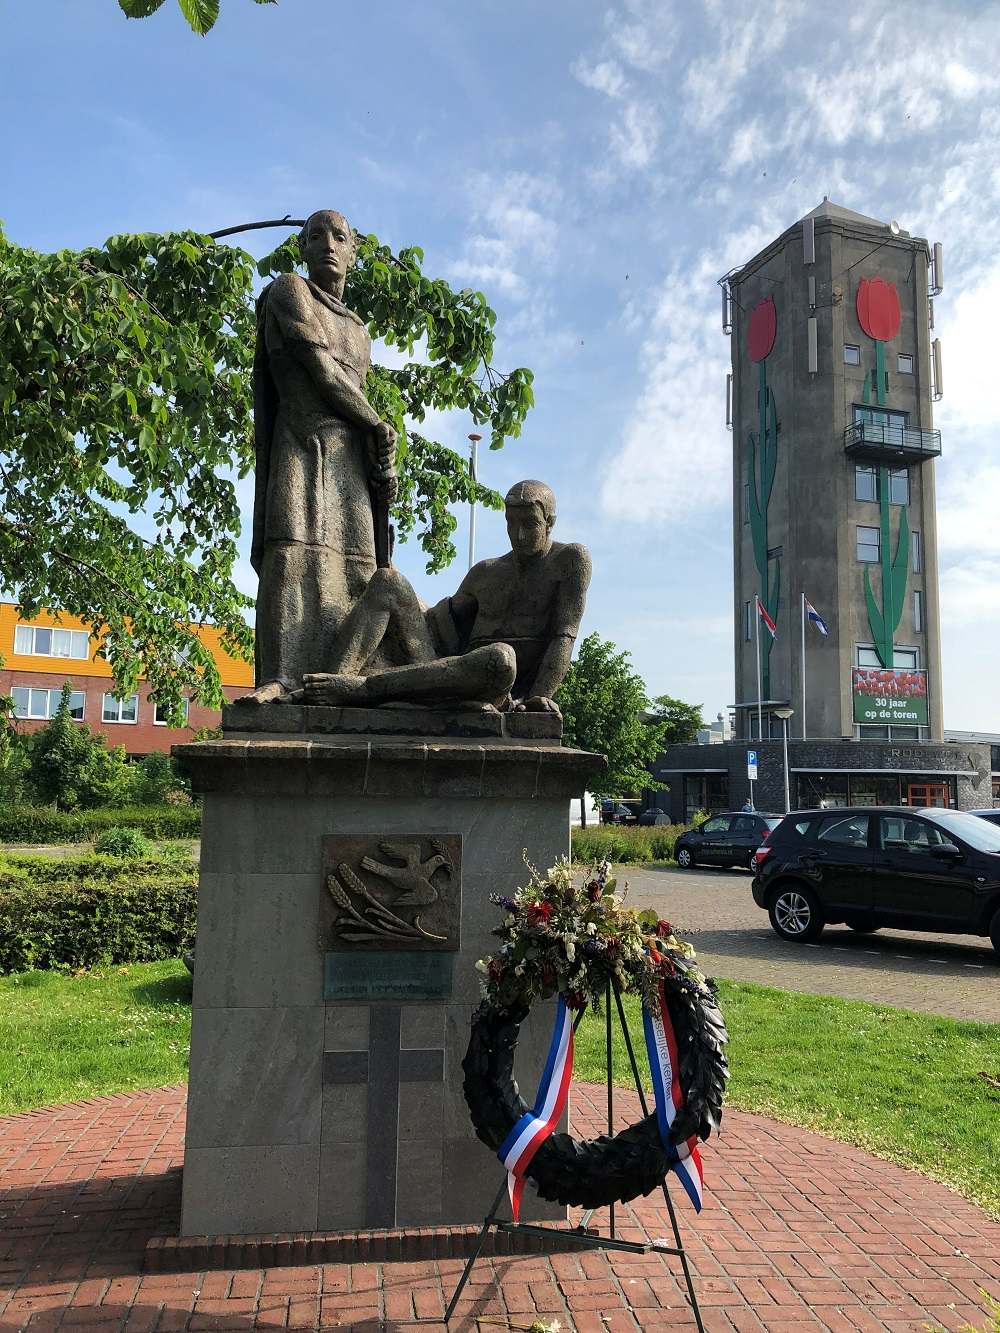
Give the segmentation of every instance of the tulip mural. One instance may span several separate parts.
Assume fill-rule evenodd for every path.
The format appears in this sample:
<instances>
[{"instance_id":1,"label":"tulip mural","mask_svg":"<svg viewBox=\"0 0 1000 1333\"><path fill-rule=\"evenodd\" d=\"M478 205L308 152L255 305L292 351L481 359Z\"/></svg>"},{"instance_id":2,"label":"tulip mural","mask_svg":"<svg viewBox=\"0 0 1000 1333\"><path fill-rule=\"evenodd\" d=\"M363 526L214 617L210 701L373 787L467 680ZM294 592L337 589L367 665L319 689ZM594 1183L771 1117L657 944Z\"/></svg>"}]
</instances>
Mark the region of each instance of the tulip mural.
<instances>
[{"instance_id":1,"label":"tulip mural","mask_svg":"<svg viewBox=\"0 0 1000 1333\"><path fill-rule=\"evenodd\" d=\"M774 345L776 333L776 310L773 297L768 297L757 304L750 313L747 331L747 346L751 361L758 365L758 433L748 435L746 452L749 500L749 518L755 563L760 581L759 596L763 606L774 621L778 620L780 596L780 559L775 558L773 581L771 577L768 534L768 511L776 470L778 425L773 395L767 385L766 361ZM764 635L761 644L761 685L764 698L770 698L769 660L774 641L770 635Z\"/></svg>"},{"instance_id":2,"label":"tulip mural","mask_svg":"<svg viewBox=\"0 0 1000 1333\"><path fill-rule=\"evenodd\" d=\"M879 659L885 668L892 668L894 663L894 636L902 615L907 586L910 537L906 507L901 506L895 555L891 555L891 523L889 469L884 465L879 467L878 486L880 513L881 607L876 603L868 567L864 572L865 597L872 636ZM873 381L876 404L885 406L888 380L885 366L885 343L897 337L901 320L900 302L895 285L880 278L860 278L856 299L857 320L865 334L873 340L875 348L875 367L871 375L866 375L862 402L870 403L870 386Z\"/></svg>"}]
</instances>

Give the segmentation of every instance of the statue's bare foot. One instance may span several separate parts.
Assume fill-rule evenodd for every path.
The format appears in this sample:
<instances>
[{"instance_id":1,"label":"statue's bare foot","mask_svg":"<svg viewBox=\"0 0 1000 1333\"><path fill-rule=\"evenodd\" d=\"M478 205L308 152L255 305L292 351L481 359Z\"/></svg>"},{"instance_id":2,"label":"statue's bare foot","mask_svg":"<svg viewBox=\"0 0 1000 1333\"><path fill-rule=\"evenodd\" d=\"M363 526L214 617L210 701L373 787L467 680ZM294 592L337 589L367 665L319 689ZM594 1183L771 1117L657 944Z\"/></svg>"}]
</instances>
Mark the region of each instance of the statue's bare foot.
<instances>
[{"instance_id":1,"label":"statue's bare foot","mask_svg":"<svg viewBox=\"0 0 1000 1333\"><path fill-rule=\"evenodd\" d=\"M285 700L288 694L286 687L279 681L273 681L263 684L250 693L240 698L237 702L261 705L276 702L281 702Z\"/></svg>"},{"instance_id":2,"label":"statue's bare foot","mask_svg":"<svg viewBox=\"0 0 1000 1333\"><path fill-rule=\"evenodd\" d=\"M345 674L310 673L303 676L303 693L307 704L337 706L370 706L371 702L366 689L366 681L364 677Z\"/></svg>"}]
</instances>

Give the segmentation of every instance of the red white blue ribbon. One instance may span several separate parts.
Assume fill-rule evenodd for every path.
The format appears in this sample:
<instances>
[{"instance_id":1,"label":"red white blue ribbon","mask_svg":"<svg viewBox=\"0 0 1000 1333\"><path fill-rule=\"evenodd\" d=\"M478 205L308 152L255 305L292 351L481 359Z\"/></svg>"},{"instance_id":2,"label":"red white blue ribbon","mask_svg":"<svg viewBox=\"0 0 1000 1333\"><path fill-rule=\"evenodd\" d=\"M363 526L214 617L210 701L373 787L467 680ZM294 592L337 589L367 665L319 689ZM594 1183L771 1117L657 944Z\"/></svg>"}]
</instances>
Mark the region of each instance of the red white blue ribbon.
<instances>
[{"instance_id":1,"label":"red white blue ribbon","mask_svg":"<svg viewBox=\"0 0 1000 1333\"><path fill-rule=\"evenodd\" d=\"M566 1107L573 1066L573 1022L564 999L559 996L553 1036L533 1109L522 1116L511 1130L497 1154L508 1171L508 1184L513 1220L518 1221L525 1176L536 1153L553 1131Z\"/></svg>"},{"instance_id":2,"label":"red white blue ribbon","mask_svg":"<svg viewBox=\"0 0 1000 1333\"><path fill-rule=\"evenodd\" d=\"M644 1033L652 1078L660 1136L671 1160L671 1168L677 1175L696 1210L701 1211L703 1199L703 1170L696 1135L678 1145L671 1141L671 1128L678 1112L685 1104L679 1078L677 1041L661 981L658 991L658 1000L655 1013L643 1004Z\"/></svg>"}]
</instances>

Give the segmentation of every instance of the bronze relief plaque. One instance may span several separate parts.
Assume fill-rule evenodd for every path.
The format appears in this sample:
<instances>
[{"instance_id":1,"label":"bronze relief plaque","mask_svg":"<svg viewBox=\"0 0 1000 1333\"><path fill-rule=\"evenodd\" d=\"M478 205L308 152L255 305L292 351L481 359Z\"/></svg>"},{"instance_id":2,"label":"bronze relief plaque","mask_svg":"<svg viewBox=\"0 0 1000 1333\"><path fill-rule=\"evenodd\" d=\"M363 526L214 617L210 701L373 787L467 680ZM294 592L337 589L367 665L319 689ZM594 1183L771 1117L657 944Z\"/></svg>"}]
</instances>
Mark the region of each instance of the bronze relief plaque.
<instances>
[{"instance_id":1,"label":"bronze relief plaque","mask_svg":"<svg viewBox=\"0 0 1000 1333\"><path fill-rule=\"evenodd\" d=\"M322 948L340 951L378 952L382 951L453 952L460 949L462 835L409 835L337 834L323 838L323 886L320 926Z\"/></svg>"}]
</instances>

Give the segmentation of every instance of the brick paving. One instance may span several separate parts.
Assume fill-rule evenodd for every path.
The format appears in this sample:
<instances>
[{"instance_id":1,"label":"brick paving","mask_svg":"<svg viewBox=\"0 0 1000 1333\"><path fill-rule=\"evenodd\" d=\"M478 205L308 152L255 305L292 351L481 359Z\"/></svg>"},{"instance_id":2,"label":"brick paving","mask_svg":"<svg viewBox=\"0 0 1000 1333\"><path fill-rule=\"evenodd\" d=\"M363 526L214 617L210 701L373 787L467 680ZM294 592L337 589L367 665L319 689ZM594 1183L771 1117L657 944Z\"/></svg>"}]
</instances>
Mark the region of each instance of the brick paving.
<instances>
[{"instance_id":1,"label":"brick paving","mask_svg":"<svg viewBox=\"0 0 1000 1333\"><path fill-rule=\"evenodd\" d=\"M177 1232L184 1111L183 1087L116 1095L0 1120L0 1330L155 1330L349 1328L364 1333L418 1326L441 1332L440 1317L463 1263L458 1259L391 1264L316 1265L255 1270L143 1274L140 1262L150 1236ZM931 1321L954 1330L965 1320L983 1321L982 1287L1000 1297L1000 1224L944 1187L823 1137L730 1110L722 1137L706 1149L707 1204L699 1219L676 1195L706 1328L714 1333L819 1329L835 1332L923 1330ZM677 1261L666 1256L594 1252L491 1259L478 1264L451 1329L472 1330L478 1315L521 1327L540 1315L578 1333L695 1327L677 1278ZM635 1238L667 1236L666 1210L656 1197L619 1211L621 1234ZM577 1134L600 1131L602 1089L575 1085L573 1119ZM622 1091L618 1099L624 1118L637 1116L635 1100ZM484 1150L480 1169L496 1170Z\"/></svg>"},{"instance_id":2,"label":"brick paving","mask_svg":"<svg viewBox=\"0 0 1000 1333\"><path fill-rule=\"evenodd\" d=\"M979 937L881 930L864 936L844 926L828 926L816 943L805 945L783 942L772 932L766 913L753 904L750 873L741 869L621 867L618 878L629 883L629 903L639 907L652 906L689 935L710 975L807 993L834 995L980 1022L1000 1023L1000 959L987 940Z\"/></svg>"}]
</instances>

